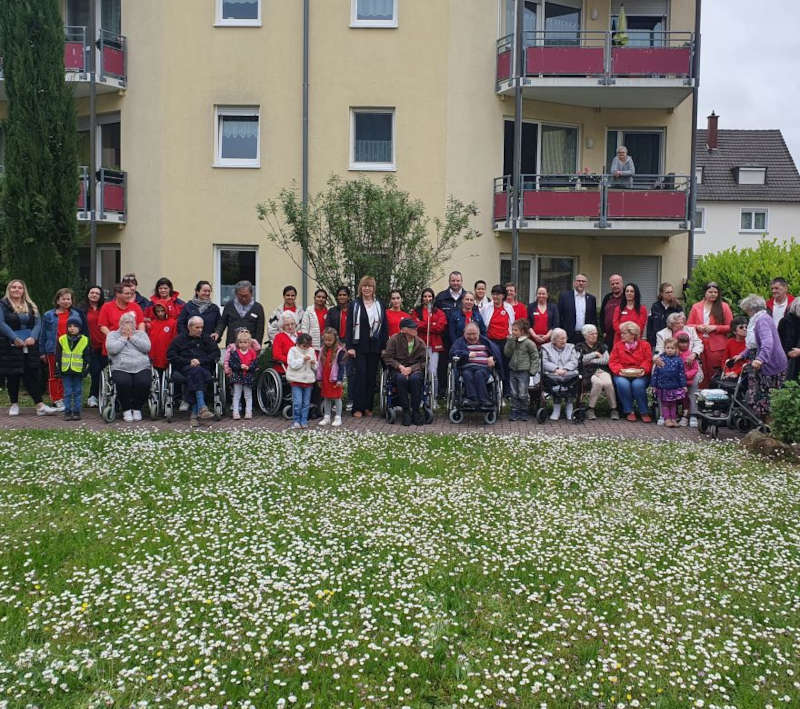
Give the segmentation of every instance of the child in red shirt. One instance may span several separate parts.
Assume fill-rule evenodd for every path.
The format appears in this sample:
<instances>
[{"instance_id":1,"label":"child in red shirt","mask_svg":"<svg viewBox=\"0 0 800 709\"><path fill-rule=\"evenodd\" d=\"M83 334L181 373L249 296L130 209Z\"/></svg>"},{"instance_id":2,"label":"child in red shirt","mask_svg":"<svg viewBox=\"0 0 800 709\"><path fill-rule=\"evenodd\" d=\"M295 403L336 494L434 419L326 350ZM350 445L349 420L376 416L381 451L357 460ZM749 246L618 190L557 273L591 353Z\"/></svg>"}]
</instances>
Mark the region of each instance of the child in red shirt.
<instances>
[{"instance_id":1,"label":"child in red shirt","mask_svg":"<svg viewBox=\"0 0 800 709\"><path fill-rule=\"evenodd\" d=\"M746 348L745 340L746 336L748 321L746 317L738 316L731 321L730 330L731 337L727 340L725 352L724 366L722 373L722 377L726 379L735 379L739 377L746 362L746 359L735 360L736 356L742 353Z\"/></svg>"},{"instance_id":2,"label":"child in red shirt","mask_svg":"<svg viewBox=\"0 0 800 709\"><path fill-rule=\"evenodd\" d=\"M176 319L168 317L167 310L162 304L153 304L153 313L154 319L150 321L149 326L150 327L149 336L151 344L151 348L149 354L153 366L160 370L166 370L168 365L167 356L167 351L176 334Z\"/></svg>"}]
</instances>

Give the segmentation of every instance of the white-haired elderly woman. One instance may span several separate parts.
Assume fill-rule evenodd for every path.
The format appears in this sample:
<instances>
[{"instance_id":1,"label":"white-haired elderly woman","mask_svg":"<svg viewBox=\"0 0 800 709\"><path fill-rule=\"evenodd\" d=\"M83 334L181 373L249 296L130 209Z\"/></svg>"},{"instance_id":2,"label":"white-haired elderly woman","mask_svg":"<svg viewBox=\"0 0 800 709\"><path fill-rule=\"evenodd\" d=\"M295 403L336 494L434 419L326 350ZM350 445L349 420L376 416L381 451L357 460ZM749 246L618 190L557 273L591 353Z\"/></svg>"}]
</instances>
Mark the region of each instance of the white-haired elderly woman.
<instances>
[{"instance_id":1,"label":"white-haired elderly woman","mask_svg":"<svg viewBox=\"0 0 800 709\"><path fill-rule=\"evenodd\" d=\"M574 345L567 342L567 332L561 328L553 328L551 332L551 341L543 345L541 349L542 370L548 379L563 384L570 382L579 376L579 354ZM561 412L561 401L554 398L553 411L550 417L553 420L559 420ZM566 420L571 420L574 407L574 397L568 397L566 403Z\"/></svg>"},{"instance_id":2,"label":"white-haired elderly woman","mask_svg":"<svg viewBox=\"0 0 800 709\"><path fill-rule=\"evenodd\" d=\"M788 361L780 340L777 328L771 316L767 311L765 299L759 295L751 294L740 302L739 307L749 318L745 342L747 348L734 360L749 359L752 366L748 381L747 403L762 418L766 417L770 410L770 391L783 385L785 380Z\"/></svg>"},{"instance_id":3,"label":"white-haired elderly woman","mask_svg":"<svg viewBox=\"0 0 800 709\"><path fill-rule=\"evenodd\" d=\"M795 298L789 306L778 324L778 331L784 351L788 358L787 380L796 380L800 378L800 298Z\"/></svg>"},{"instance_id":4,"label":"white-haired elderly woman","mask_svg":"<svg viewBox=\"0 0 800 709\"><path fill-rule=\"evenodd\" d=\"M585 382L591 382L591 387L586 418L590 420L596 419L595 406L601 394L605 395L611 408L611 417L614 421L619 419L615 389L608 365L609 361L609 351L603 342L599 338L597 327L591 324L587 324L580 330L585 340L578 344L576 348L580 357L579 368Z\"/></svg>"},{"instance_id":5,"label":"white-haired elderly woman","mask_svg":"<svg viewBox=\"0 0 800 709\"><path fill-rule=\"evenodd\" d=\"M650 423L652 419L649 414L649 407L647 399L647 388L652 367L652 350L648 342L641 338L641 330L636 323L628 321L620 324L620 336L613 346L609 361L609 368L614 377L614 381L622 412L628 421L635 422L637 419L633 409L635 402L643 423Z\"/></svg>"},{"instance_id":6,"label":"white-haired elderly woman","mask_svg":"<svg viewBox=\"0 0 800 709\"><path fill-rule=\"evenodd\" d=\"M281 373L285 373L289 350L295 345L297 336L297 318L294 312L289 310L284 310L279 317L279 323L280 329L274 337L272 345L272 356L275 370Z\"/></svg>"},{"instance_id":7,"label":"white-haired elderly woman","mask_svg":"<svg viewBox=\"0 0 800 709\"><path fill-rule=\"evenodd\" d=\"M105 346L108 353L112 378L115 384L120 407L123 413L123 420L127 422L142 420L141 410L149 394L151 383L151 366L149 355L151 344L147 333L137 329L136 316L133 312L124 312L119 320L118 329L107 333Z\"/></svg>"}]
</instances>

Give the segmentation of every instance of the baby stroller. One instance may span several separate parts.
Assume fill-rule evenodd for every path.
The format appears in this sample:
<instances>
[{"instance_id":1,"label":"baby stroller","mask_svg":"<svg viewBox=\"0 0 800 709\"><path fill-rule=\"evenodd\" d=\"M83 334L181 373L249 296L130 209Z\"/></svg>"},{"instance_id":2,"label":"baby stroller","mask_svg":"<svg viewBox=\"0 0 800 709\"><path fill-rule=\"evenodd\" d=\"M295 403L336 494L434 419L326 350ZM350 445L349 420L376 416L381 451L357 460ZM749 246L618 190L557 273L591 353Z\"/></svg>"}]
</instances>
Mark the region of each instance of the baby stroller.
<instances>
[{"instance_id":1,"label":"baby stroller","mask_svg":"<svg viewBox=\"0 0 800 709\"><path fill-rule=\"evenodd\" d=\"M585 420L585 410L581 404L582 392L582 377L579 372L573 377L566 379L541 371L541 392L539 406L536 413L536 418L539 424L545 423L548 418L546 403L549 398L555 404L562 404L569 400L574 402L572 421L579 424Z\"/></svg>"},{"instance_id":2,"label":"baby stroller","mask_svg":"<svg viewBox=\"0 0 800 709\"><path fill-rule=\"evenodd\" d=\"M745 433L755 428L768 434L771 428L747 405L746 398L748 381L752 368L748 363L743 369L740 376L735 380L716 377L714 381L718 388L705 389L696 394L698 423L699 431L716 439L722 426Z\"/></svg>"},{"instance_id":3,"label":"baby stroller","mask_svg":"<svg viewBox=\"0 0 800 709\"><path fill-rule=\"evenodd\" d=\"M502 401L502 380L496 368L491 371L487 386L491 404L483 407L478 401L467 405L464 396L464 382L462 377L459 357L453 357L448 365L447 376L448 383L447 392L447 405L450 421L456 424L463 422L465 412L480 412L484 414L484 422L490 425L495 423L500 412Z\"/></svg>"}]
</instances>

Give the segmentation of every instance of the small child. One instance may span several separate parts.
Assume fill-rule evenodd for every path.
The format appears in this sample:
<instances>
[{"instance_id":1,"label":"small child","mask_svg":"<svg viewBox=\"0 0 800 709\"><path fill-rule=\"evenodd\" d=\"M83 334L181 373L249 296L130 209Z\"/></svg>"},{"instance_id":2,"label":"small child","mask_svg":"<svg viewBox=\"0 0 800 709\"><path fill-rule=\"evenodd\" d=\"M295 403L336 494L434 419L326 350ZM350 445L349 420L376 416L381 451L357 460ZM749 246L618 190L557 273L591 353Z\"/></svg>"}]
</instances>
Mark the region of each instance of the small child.
<instances>
[{"instance_id":1,"label":"small child","mask_svg":"<svg viewBox=\"0 0 800 709\"><path fill-rule=\"evenodd\" d=\"M684 361L687 391L682 403L683 415L678 424L683 427L689 425L689 420L688 415L692 408L692 403L689 397L688 390L695 382L700 371L700 359L697 355L692 359L690 348L690 336L686 331L681 331L676 334L675 338L678 344L678 353ZM696 417L692 413L693 427L696 422Z\"/></svg>"},{"instance_id":2,"label":"small child","mask_svg":"<svg viewBox=\"0 0 800 709\"><path fill-rule=\"evenodd\" d=\"M731 321L730 330L730 337L726 344L724 364L722 375L723 379L738 379L747 360L735 358L746 350L746 337L748 322L747 318L742 316L737 316Z\"/></svg>"},{"instance_id":3,"label":"small child","mask_svg":"<svg viewBox=\"0 0 800 709\"><path fill-rule=\"evenodd\" d=\"M334 328L328 327L323 331L319 360L321 366L317 367L316 378L321 388L323 418L319 421L318 426L325 426L331 423L332 411L335 407L335 415L331 426L338 427L342 425L342 395L343 391L342 382L345 372L346 353L344 347L340 344L337 332Z\"/></svg>"},{"instance_id":4,"label":"small child","mask_svg":"<svg viewBox=\"0 0 800 709\"><path fill-rule=\"evenodd\" d=\"M661 415L664 419L665 427L678 427L677 416L677 403L685 399L687 392L687 378L686 365L678 350L678 341L674 338L668 338L664 344L664 351L661 355L664 365L659 367L654 367L651 379L651 385L654 389L661 408Z\"/></svg>"},{"instance_id":5,"label":"small child","mask_svg":"<svg viewBox=\"0 0 800 709\"><path fill-rule=\"evenodd\" d=\"M241 328L236 335L236 346L230 354L228 364L231 371L231 379L233 386L233 420L241 419L240 409L242 396L244 393L245 405L244 419L252 419L252 390L254 383L255 362L258 356L250 332L245 328Z\"/></svg>"},{"instance_id":6,"label":"small child","mask_svg":"<svg viewBox=\"0 0 800 709\"><path fill-rule=\"evenodd\" d=\"M169 318L167 309L161 304L157 303L152 306L153 318L149 323L149 335L151 346L149 356L154 367L161 371L166 370L168 365L167 352L172 341L176 335L176 322L175 318Z\"/></svg>"},{"instance_id":7,"label":"small child","mask_svg":"<svg viewBox=\"0 0 800 709\"><path fill-rule=\"evenodd\" d=\"M507 339L504 348L504 353L509 363L510 374L509 378L511 398L511 406L510 421L527 421L529 409L529 385L530 377L539 374L539 353L535 343L530 337L530 325L527 319L519 319L512 322L511 334Z\"/></svg>"},{"instance_id":8,"label":"small child","mask_svg":"<svg viewBox=\"0 0 800 709\"><path fill-rule=\"evenodd\" d=\"M306 333L299 333L295 345L289 349L287 357L286 379L290 383L292 391L293 423L291 429L307 428L311 395L316 378L316 369L317 365L316 356L312 347L312 337Z\"/></svg>"},{"instance_id":9,"label":"small child","mask_svg":"<svg viewBox=\"0 0 800 709\"><path fill-rule=\"evenodd\" d=\"M81 334L82 323L78 313L69 314L65 334L59 337L56 344L54 374L63 381L64 395L64 420L69 421L81 420L82 391L82 382L89 369L89 358L90 352L88 336Z\"/></svg>"}]
</instances>

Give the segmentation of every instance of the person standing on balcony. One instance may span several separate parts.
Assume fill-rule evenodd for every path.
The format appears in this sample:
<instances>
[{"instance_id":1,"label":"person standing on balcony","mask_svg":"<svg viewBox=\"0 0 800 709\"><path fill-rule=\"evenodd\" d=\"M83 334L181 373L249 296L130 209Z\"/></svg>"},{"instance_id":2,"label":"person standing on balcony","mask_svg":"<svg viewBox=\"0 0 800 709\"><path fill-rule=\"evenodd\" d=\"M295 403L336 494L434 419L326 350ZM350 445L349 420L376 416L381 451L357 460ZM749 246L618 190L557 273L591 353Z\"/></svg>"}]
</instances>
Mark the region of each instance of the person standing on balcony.
<instances>
[{"instance_id":1,"label":"person standing on balcony","mask_svg":"<svg viewBox=\"0 0 800 709\"><path fill-rule=\"evenodd\" d=\"M613 323L615 314L618 310L623 298L623 280L621 274L612 274L609 278L610 293L605 294L601 302L599 321L598 323L600 332L604 338L604 342L609 350L613 347L614 335Z\"/></svg>"},{"instance_id":2,"label":"person standing on balcony","mask_svg":"<svg viewBox=\"0 0 800 709\"><path fill-rule=\"evenodd\" d=\"M766 301L766 307L777 327L788 310L789 305L793 302L794 296L788 292L788 283L783 277L776 277L771 282L771 289L772 297Z\"/></svg>"},{"instance_id":3,"label":"person standing on balcony","mask_svg":"<svg viewBox=\"0 0 800 709\"><path fill-rule=\"evenodd\" d=\"M617 148L617 152L611 163L610 169L611 179L611 187L629 189L633 188L633 178L635 174L635 166L632 159L628 154L627 146L622 145Z\"/></svg>"},{"instance_id":4,"label":"person standing on balcony","mask_svg":"<svg viewBox=\"0 0 800 709\"><path fill-rule=\"evenodd\" d=\"M262 305L255 300L252 283L246 279L237 283L234 288L234 296L225 304L219 321L216 328L217 337L221 340L223 332L227 332L225 344L226 348L237 341L237 334L240 329L247 329L253 339L260 346L263 341L265 325L265 313Z\"/></svg>"},{"instance_id":5,"label":"person standing on balcony","mask_svg":"<svg viewBox=\"0 0 800 709\"><path fill-rule=\"evenodd\" d=\"M703 300L693 305L688 318L688 324L694 326L697 333L701 336L703 344L702 361L702 368L704 373L703 388L709 387L716 370L721 370L727 343L727 337L733 317L730 307L724 301L718 284L710 281L706 286Z\"/></svg>"},{"instance_id":6,"label":"person standing on balcony","mask_svg":"<svg viewBox=\"0 0 800 709\"><path fill-rule=\"evenodd\" d=\"M641 298L640 291L637 285L633 283L628 283L624 289L624 296L613 316L613 329L615 337L619 334L621 324L625 322L634 322L639 326L640 332L644 332L647 321L647 311L645 307L641 305Z\"/></svg>"},{"instance_id":7,"label":"person standing on balcony","mask_svg":"<svg viewBox=\"0 0 800 709\"><path fill-rule=\"evenodd\" d=\"M581 330L585 324L597 325L597 308L595 296L587 292L588 279L584 274L578 273L575 278L573 290L559 294L558 302L559 324L568 334L568 341L574 344L585 341Z\"/></svg>"}]
</instances>

